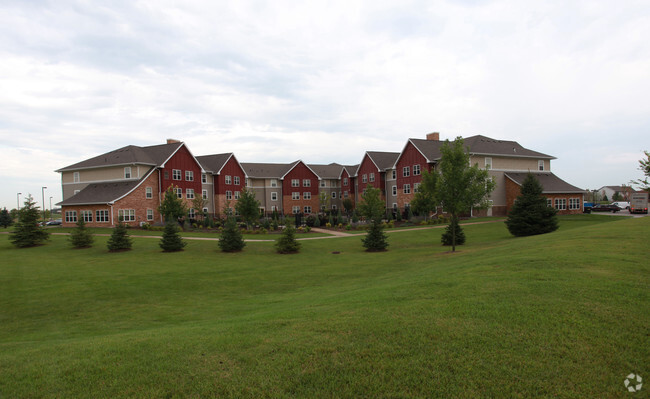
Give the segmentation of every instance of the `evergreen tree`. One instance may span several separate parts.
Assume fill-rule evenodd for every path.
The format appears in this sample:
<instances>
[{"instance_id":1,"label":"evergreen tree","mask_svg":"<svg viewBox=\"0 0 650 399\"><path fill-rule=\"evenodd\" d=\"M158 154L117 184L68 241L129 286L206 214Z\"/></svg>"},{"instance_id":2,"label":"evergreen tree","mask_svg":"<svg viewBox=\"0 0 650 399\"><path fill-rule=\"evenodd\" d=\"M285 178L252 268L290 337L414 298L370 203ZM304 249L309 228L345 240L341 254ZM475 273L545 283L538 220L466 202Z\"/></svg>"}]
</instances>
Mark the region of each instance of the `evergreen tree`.
<instances>
[{"instance_id":1,"label":"evergreen tree","mask_svg":"<svg viewBox=\"0 0 650 399\"><path fill-rule=\"evenodd\" d=\"M374 219L371 224L367 234L362 240L363 245L367 252L377 252L386 250L388 246L387 237L384 231L381 221L378 219Z\"/></svg>"},{"instance_id":2,"label":"evergreen tree","mask_svg":"<svg viewBox=\"0 0 650 399\"><path fill-rule=\"evenodd\" d=\"M319 227L321 226L320 215L317 214L315 217L314 222L314 227Z\"/></svg>"},{"instance_id":3,"label":"evergreen tree","mask_svg":"<svg viewBox=\"0 0 650 399\"><path fill-rule=\"evenodd\" d=\"M218 244L222 252L238 252L242 250L246 245L243 239L241 231L234 217L228 217L221 235Z\"/></svg>"},{"instance_id":4,"label":"evergreen tree","mask_svg":"<svg viewBox=\"0 0 650 399\"><path fill-rule=\"evenodd\" d=\"M179 234L178 224L172 221L168 221L165 226L161 240L159 245L163 250L163 252L175 252L183 250L187 243L183 240Z\"/></svg>"},{"instance_id":5,"label":"evergreen tree","mask_svg":"<svg viewBox=\"0 0 650 399\"><path fill-rule=\"evenodd\" d=\"M542 234L554 231L558 229L557 210L547 206L547 199L542 194L543 190L542 186L532 173L529 173L521 186L521 194L517 197L505 223L510 233L516 236L525 236Z\"/></svg>"},{"instance_id":6,"label":"evergreen tree","mask_svg":"<svg viewBox=\"0 0 650 399\"><path fill-rule=\"evenodd\" d=\"M15 246L20 248L31 247L40 245L45 241L49 239L49 233L41 226L39 226L39 211L31 195L30 195L25 199L24 206L18 212L18 221L15 227L14 232L10 235L10 239Z\"/></svg>"},{"instance_id":7,"label":"evergreen tree","mask_svg":"<svg viewBox=\"0 0 650 399\"><path fill-rule=\"evenodd\" d=\"M0 211L0 226L1 226L5 228L13 224L13 219L11 216L9 211L5 208Z\"/></svg>"},{"instance_id":8,"label":"evergreen tree","mask_svg":"<svg viewBox=\"0 0 650 399\"><path fill-rule=\"evenodd\" d=\"M301 245L296 239L295 234L295 229L291 225L287 225L282 233L280 238L276 242L275 246L278 253L285 254L290 254L299 252Z\"/></svg>"},{"instance_id":9,"label":"evergreen tree","mask_svg":"<svg viewBox=\"0 0 650 399\"><path fill-rule=\"evenodd\" d=\"M188 212L187 206L185 204L182 199L178 197L175 186L169 186L165 192L163 199L158 209L160 213L164 218L165 222L172 221L176 221L180 218L185 216Z\"/></svg>"},{"instance_id":10,"label":"evergreen tree","mask_svg":"<svg viewBox=\"0 0 650 399\"><path fill-rule=\"evenodd\" d=\"M463 230L459 224L458 220L454 218L449 225L448 224L441 238L442 244L446 246L452 246L454 242L453 235L455 233L455 245L462 245L466 242L466 238Z\"/></svg>"},{"instance_id":11,"label":"evergreen tree","mask_svg":"<svg viewBox=\"0 0 650 399\"><path fill-rule=\"evenodd\" d=\"M79 218L77 223L77 227L71 232L70 237L70 242L74 248L88 248L92 246L94 239L92 235L87 228L83 218Z\"/></svg>"},{"instance_id":12,"label":"evergreen tree","mask_svg":"<svg viewBox=\"0 0 650 399\"><path fill-rule=\"evenodd\" d=\"M402 220L402 211L398 208L396 212L396 220L397 222L401 222Z\"/></svg>"},{"instance_id":13,"label":"evergreen tree","mask_svg":"<svg viewBox=\"0 0 650 399\"><path fill-rule=\"evenodd\" d=\"M127 228L125 224L120 221L117 225L113 230L111 235L107 243L108 250L111 252L116 252L130 250L132 246L132 240L128 234Z\"/></svg>"}]
</instances>

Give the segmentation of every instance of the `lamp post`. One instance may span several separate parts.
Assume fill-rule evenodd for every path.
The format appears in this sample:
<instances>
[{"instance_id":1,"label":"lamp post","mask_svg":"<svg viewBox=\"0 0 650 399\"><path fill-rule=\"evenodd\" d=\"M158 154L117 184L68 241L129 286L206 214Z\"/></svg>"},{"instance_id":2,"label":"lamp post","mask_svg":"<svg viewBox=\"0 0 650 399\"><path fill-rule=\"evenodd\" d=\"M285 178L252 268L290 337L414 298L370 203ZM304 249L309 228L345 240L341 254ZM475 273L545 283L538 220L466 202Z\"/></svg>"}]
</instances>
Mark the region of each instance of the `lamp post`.
<instances>
[{"instance_id":1,"label":"lamp post","mask_svg":"<svg viewBox=\"0 0 650 399\"><path fill-rule=\"evenodd\" d=\"M45 222L45 209L44 194L44 190L48 188L44 186L42 188L42 195L43 211L43 222Z\"/></svg>"},{"instance_id":2,"label":"lamp post","mask_svg":"<svg viewBox=\"0 0 650 399\"><path fill-rule=\"evenodd\" d=\"M50 218L52 221L52 198L54 197L50 196L49 201L50 199L50 208L49 206L50 214Z\"/></svg>"},{"instance_id":3,"label":"lamp post","mask_svg":"<svg viewBox=\"0 0 650 399\"><path fill-rule=\"evenodd\" d=\"M20 208L20 204L19 206L20 200L19 198L22 193L18 192L20 193L17 193L17 210L21 209Z\"/></svg>"}]
</instances>

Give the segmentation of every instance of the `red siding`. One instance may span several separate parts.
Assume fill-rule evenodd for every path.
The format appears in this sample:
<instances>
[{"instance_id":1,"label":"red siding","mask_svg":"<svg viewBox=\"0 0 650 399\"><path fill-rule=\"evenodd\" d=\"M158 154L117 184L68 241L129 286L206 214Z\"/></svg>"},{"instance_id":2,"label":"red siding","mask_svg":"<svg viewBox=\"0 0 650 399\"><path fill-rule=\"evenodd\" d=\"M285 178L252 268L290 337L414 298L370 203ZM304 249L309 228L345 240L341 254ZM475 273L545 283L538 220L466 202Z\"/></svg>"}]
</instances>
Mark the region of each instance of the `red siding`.
<instances>
[{"instance_id":1,"label":"red siding","mask_svg":"<svg viewBox=\"0 0 650 399\"><path fill-rule=\"evenodd\" d=\"M354 179L349 176L348 172L344 169L342 173L340 182L341 184L341 192L343 195L342 200L349 199L354 203L355 202ZM348 180L348 186L344 185L344 180L346 177ZM347 192L349 196L345 197L345 192Z\"/></svg>"},{"instance_id":2,"label":"red siding","mask_svg":"<svg viewBox=\"0 0 650 399\"><path fill-rule=\"evenodd\" d=\"M161 189L163 192L171 185L177 186L183 189L183 193L184 195L187 188L193 189L196 195L201 195L202 190L201 177L201 168L184 144L166 163L162 173L162 185ZM177 169L181 170L181 180L173 180L173 169ZM185 172L189 170L193 172L193 181L185 181ZM165 174L167 174L168 179L165 179Z\"/></svg>"},{"instance_id":3,"label":"red siding","mask_svg":"<svg viewBox=\"0 0 650 399\"><path fill-rule=\"evenodd\" d=\"M398 191L403 189L403 184L410 184L412 189L415 182L418 183L421 181L421 175L413 176L413 165L420 165L421 171L426 170L430 170L430 166L423 155L409 142L401 155L396 167ZM407 166L409 167L410 175L409 177L403 177L403 168Z\"/></svg>"},{"instance_id":4,"label":"red siding","mask_svg":"<svg viewBox=\"0 0 650 399\"><path fill-rule=\"evenodd\" d=\"M301 206L301 212L303 212L305 206L311 206L313 214L314 213L318 212L319 208L319 183L318 176L311 171L303 162L300 162L285 176L282 182L283 204L283 210L285 214L291 214L293 206ZM292 192L296 192L300 192L300 200L292 200ZM300 187L292 187L292 179L299 179ZM304 200L303 193L311 192L311 200ZM303 182L306 178L310 180L310 187L304 187Z\"/></svg>"},{"instance_id":5,"label":"red siding","mask_svg":"<svg viewBox=\"0 0 650 399\"><path fill-rule=\"evenodd\" d=\"M216 194L225 194L226 191L242 191L245 186L245 173L236 160L232 155L221 170L219 175L215 176L214 189ZM240 181L238 185L234 184L234 178L235 176L239 177ZM231 176L231 184L226 184L226 176Z\"/></svg>"},{"instance_id":6,"label":"red siding","mask_svg":"<svg viewBox=\"0 0 650 399\"><path fill-rule=\"evenodd\" d=\"M383 173L380 172L377 167L367 154L363 158L357 173L358 178L359 188L360 195L367 186L370 185L375 188L381 189L383 194L385 184L383 181ZM370 181L370 173L374 173L375 177L373 182ZM367 177L367 180L364 184L363 177L364 173Z\"/></svg>"}]
</instances>

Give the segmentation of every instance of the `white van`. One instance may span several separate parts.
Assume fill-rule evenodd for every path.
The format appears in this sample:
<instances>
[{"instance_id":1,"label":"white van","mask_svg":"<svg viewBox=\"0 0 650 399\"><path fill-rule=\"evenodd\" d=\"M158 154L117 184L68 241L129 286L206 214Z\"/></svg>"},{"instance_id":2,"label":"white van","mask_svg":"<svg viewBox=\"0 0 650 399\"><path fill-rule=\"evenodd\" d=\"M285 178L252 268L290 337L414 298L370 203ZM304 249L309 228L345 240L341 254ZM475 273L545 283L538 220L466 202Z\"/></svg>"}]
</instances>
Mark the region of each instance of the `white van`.
<instances>
[{"instance_id":1,"label":"white van","mask_svg":"<svg viewBox=\"0 0 650 399\"><path fill-rule=\"evenodd\" d=\"M618 202L613 202L612 205L616 205L620 208L629 210L630 208L630 202L622 201L616 201Z\"/></svg>"}]
</instances>

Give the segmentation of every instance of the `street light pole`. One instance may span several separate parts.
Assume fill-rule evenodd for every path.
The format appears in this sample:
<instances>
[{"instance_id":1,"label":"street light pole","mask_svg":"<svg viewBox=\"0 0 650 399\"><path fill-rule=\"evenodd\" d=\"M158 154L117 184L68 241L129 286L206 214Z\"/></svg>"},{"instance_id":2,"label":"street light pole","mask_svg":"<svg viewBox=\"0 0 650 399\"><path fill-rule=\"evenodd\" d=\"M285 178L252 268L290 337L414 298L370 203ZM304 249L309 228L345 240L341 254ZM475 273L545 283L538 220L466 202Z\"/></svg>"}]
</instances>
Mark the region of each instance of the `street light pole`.
<instances>
[{"instance_id":1,"label":"street light pole","mask_svg":"<svg viewBox=\"0 0 650 399\"><path fill-rule=\"evenodd\" d=\"M45 209L44 194L44 190L48 188L44 186L42 188L42 195L43 211L43 222L45 222Z\"/></svg>"},{"instance_id":2,"label":"street light pole","mask_svg":"<svg viewBox=\"0 0 650 399\"><path fill-rule=\"evenodd\" d=\"M52 198L54 197L50 196L50 219L52 219Z\"/></svg>"},{"instance_id":3,"label":"street light pole","mask_svg":"<svg viewBox=\"0 0 650 399\"><path fill-rule=\"evenodd\" d=\"M19 198L22 193L18 192L20 193L17 193L17 210L21 209L20 208L20 200Z\"/></svg>"}]
</instances>

